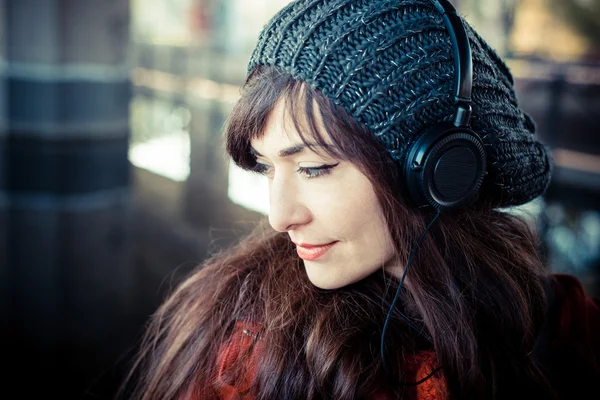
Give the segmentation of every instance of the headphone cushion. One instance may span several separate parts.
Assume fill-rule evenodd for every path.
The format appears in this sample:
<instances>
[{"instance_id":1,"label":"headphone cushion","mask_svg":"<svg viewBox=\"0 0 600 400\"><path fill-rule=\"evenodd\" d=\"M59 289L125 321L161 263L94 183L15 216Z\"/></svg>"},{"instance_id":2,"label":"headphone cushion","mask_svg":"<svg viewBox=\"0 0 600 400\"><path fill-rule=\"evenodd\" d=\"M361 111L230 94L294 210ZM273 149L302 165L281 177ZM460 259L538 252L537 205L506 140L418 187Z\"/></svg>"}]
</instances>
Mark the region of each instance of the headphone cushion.
<instances>
[{"instance_id":1,"label":"headphone cushion","mask_svg":"<svg viewBox=\"0 0 600 400\"><path fill-rule=\"evenodd\" d=\"M434 189L442 196L449 199L457 199L465 196L477 183L478 177L478 170L472 167L477 164L477 160L478 154L475 154L469 146L455 145L452 147L444 150L436 163L432 181Z\"/></svg>"},{"instance_id":2,"label":"headphone cushion","mask_svg":"<svg viewBox=\"0 0 600 400\"><path fill-rule=\"evenodd\" d=\"M409 150L404 169L406 184L412 200L417 206L430 205L439 210L444 211L450 210L465 206L471 203L476 199L486 171L486 155L481 138L467 128L457 128L447 124L441 124L434 127L421 137Z\"/></svg>"}]
</instances>

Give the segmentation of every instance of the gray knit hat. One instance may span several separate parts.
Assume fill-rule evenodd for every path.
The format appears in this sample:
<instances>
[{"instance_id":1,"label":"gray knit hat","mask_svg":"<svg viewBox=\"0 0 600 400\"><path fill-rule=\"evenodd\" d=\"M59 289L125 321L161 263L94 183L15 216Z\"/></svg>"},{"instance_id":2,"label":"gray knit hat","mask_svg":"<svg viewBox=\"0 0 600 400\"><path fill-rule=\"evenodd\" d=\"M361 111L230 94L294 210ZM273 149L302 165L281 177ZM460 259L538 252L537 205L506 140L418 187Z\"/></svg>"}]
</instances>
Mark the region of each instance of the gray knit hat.
<instances>
[{"instance_id":1,"label":"gray knit hat","mask_svg":"<svg viewBox=\"0 0 600 400\"><path fill-rule=\"evenodd\" d=\"M260 64L274 66L309 84L336 104L341 106L360 123L366 126L396 161L403 163L408 148L427 128L438 122L451 120L455 110L452 93L455 75L451 40L441 15L429 0L298 0L292 2L273 17L263 30L248 66L249 73ZM534 123L519 107L513 88L513 77L495 51L463 20L472 50L473 75L471 128L482 138L487 155L487 173L479 196L497 208L522 204L542 195L549 183L552 169L547 148L536 140Z\"/></svg>"}]
</instances>

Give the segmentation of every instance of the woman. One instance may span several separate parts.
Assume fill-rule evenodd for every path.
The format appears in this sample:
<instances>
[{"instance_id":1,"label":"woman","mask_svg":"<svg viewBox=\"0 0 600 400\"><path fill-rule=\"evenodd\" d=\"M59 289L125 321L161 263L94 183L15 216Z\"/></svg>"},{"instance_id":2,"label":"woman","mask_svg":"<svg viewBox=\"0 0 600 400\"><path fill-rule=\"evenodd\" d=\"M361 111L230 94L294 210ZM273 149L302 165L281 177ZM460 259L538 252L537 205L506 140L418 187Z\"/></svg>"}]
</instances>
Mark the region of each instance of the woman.
<instances>
[{"instance_id":1,"label":"woman","mask_svg":"<svg viewBox=\"0 0 600 400\"><path fill-rule=\"evenodd\" d=\"M140 373L135 399L436 399L577 398L600 379L600 309L573 276L548 274L537 253L537 238L528 223L502 208L523 204L543 194L550 180L551 166L546 148L535 139L533 121L519 109L508 68L478 34L455 14L449 3L425 0L298 0L285 7L263 30L251 60L247 82L226 126L227 151L239 166L268 176L270 196L269 226L262 226L233 248L211 257L183 282L153 316L135 371Z\"/></svg>"}]
</instances>

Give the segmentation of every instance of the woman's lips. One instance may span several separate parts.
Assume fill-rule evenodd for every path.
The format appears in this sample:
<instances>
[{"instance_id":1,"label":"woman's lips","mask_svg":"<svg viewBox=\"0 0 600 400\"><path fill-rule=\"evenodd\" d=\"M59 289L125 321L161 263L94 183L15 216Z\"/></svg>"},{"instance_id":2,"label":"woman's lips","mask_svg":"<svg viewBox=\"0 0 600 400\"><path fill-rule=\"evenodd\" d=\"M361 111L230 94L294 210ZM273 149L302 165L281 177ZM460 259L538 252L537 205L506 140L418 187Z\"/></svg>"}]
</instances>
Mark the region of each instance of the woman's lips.
<instances>
[{"instance_id":1,"label":"woman's lips","mask_svg":"<svg viewBox=\"0 0 600 400\"><path fill-rule=\"evenodd\" d=\"M333 242L323 245L314 245L302 244L304 245L297 244L297 250L298 256L304 260L309 261L315 261L326 253L330 248L334 246L337 242Z\"/></svg>"}]
</instances>

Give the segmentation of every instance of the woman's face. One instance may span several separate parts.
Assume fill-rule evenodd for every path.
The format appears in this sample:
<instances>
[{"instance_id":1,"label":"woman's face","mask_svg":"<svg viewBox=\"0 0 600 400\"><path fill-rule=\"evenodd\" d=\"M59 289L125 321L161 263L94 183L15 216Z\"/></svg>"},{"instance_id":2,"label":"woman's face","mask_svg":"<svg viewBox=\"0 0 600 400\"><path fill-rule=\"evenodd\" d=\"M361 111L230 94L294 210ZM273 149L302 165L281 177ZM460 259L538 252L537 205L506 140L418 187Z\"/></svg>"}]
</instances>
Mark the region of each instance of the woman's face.
<instances>
[{"instance_id":1,"label":"woman's face","mask_svg":"<svg viewBox=\"0 0 600 400\"><path fill-rule=\"evenodd\" d=\"M269 222L275 230L288 233L291 239L296 245L299 257L303 259L308 277L315 286L325 289L336 289L363 279L383 266L392 270L391 260L394 254L394 247L378 201L370 181L356 166L349 162L336 159L317 149L315 153L304 146L291 120L284 116L284 101L279 101L270 115L262 138L253 140L251 144L257 158L257 169L269 178L270 203ZM397 275L399 271L389 271Z\"/></svg>"}]
</instances>

